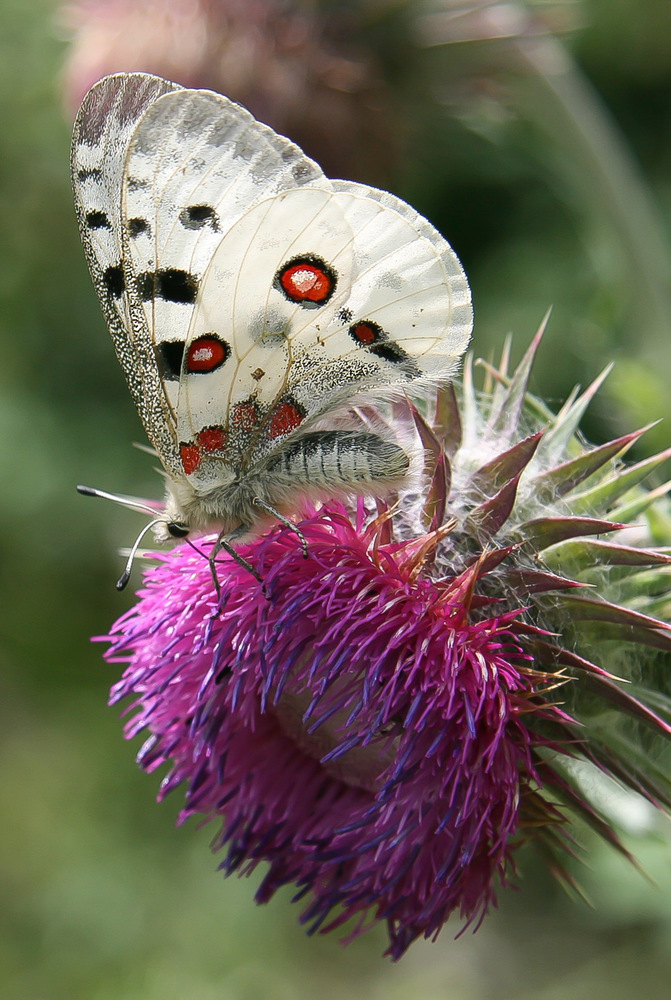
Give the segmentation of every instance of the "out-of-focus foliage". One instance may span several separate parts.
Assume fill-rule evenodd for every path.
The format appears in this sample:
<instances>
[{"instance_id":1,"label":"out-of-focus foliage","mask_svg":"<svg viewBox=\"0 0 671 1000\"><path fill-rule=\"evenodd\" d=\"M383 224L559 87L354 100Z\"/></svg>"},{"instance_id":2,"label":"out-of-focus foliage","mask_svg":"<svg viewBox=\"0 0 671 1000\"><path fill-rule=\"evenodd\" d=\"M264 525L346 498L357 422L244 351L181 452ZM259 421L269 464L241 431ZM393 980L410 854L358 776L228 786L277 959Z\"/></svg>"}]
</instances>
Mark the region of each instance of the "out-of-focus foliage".
<instances>
[{"instance_id":1,"label":"out-of-focus foliage","mask_svg":"<svg viewBox=\"0 0 671 1000\"><path fill-rule=\"evenodd\" d=\"M207 848L210 831L172 828L178 804L154 806L152 780L136 772L116 715L105 706L107 688L116 678L87 637L105 630L129 600L116 594L117 550L140 527L134 515L74 495L75 482L152 496L161 488L150 459L129 446L143 437L86 273L72 212L68 173L69 128L61 90L67 43L55 0L0 0L0 338L0 452L2 725L0 762L6 811L0 826L0 979L3 995L38 1000L153 1000L333 997L499 998L620 1000L637 993L663 1000L671 974L671 856L668 826L644 811L623 810L632 834L637 823L647 836L629 843L658 884L654 887L584 833L592 867L575 869L596 909L567 900L529 855L519 893L507 892L478 935L417 947L395 968L378 958L383 942L372 934L342 953L336 938L306 941L284 899L258 910L246 882L221 882ZM671 25L665 0L595 0L528 4L571 29L557 42L545 35L451 42L436 19L419 30L419 13L444 14L463 4L336 3L322 4L338 22L346 6L360 17L356 43L373 54L394 112L401 151L389 183L440 226L460 254L472 281L476 310L475 350L486 356L512 328L519 353L550 302L556 305L534 390L558 402L576 381L587 383L611 357L618 362L609 390L587 427L594 440L666 415L649 448L669 442L671 352L669 223L671 218ZM484 4L497 17L517 4Z\"/></svg>"}]
</instances>

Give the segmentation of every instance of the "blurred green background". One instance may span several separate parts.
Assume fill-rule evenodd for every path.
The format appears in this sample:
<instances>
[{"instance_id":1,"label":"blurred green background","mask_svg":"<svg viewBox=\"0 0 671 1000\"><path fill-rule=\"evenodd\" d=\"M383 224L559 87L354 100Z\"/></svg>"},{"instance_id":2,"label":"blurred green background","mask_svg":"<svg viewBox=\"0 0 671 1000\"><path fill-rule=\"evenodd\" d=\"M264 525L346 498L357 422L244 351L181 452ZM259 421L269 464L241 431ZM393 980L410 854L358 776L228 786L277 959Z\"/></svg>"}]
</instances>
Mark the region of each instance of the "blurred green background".
<instances>
[{"instance_id":1,"label":"blurred green background","mask_svg":"<svg viewBox=\"0 0 671 1000\"><path fill-rule=\"evenodd\" d=\"M88 638L105 631L133 598L113 590L121 564L117 552L141 526L135 515L75 495L76 482L153 497L161 490L150 459L130 446L143 435L111 347L84 263L71 204L68 170L70 120L62 83L71 48L72 23L52 0L0 0L0 334L1 672L0 995L33 1000L235 1000L364 997L457 1000L617 1000L635 995L666 999L671 979L671 852L667 822L628 810L629 843L654 881L654 885L580 830L589 863L575 870L595 908L568 899L531 853L520 853L520 891L502 890L498 907L478 933L453 940L459 924L447 926L437 944L416 944L397 967L382 959L384 933L373 932L343 951L336 938L305 939L288 891L262 909L251 902L257 879L223 882L208 848L212 830L173 826L180 802L154 805L158 779L137 772L116 711L106 708L107 690L117 676ZM489 357L512 329L517 358L551 303L555 307L533 388L557 405L575 382L587 383L613 358L617 367L588 418L586 432L593 440L665 416L643 445L646 450L669 443L671 352L671 19L668 0L599 0L529 4L324 3L321 13L348 28L353 59L371 59L392 144L371 133L365 159L385 166L386 183L432 219L455 246L472 281L476 313L474 351ZM90 3L86 13L94 18L116 4ZM454 18L455 8L471 6L471 20Z\"/></svg>"}]
</instances>

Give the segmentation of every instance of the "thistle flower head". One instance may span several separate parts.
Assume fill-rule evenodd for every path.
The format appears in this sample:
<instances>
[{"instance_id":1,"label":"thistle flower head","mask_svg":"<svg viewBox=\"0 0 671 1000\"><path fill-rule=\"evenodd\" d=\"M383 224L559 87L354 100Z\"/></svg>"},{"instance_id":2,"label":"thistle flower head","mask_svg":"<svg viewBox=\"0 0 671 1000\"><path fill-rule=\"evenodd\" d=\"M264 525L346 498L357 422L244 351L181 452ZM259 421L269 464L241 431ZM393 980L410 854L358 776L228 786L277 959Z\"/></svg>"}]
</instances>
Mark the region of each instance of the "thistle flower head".
<instances>
[{"instance_id":1,"label":"thistle flower head","mask_svg":"<svg viewBox=\"0 0 671 1000\"><path fill-rule=\"evenodd\" d=\"M562 875L561 851L568 849L566 805L623 850L615 832L576 782L571 762L580 758L666 808L671 807L671 782L655 765L659 742L671 734L671 701L658 689L656 659L670 650L668 553L625 525L660 510L662 490L646 491L640 484L665 454L626 468L619 459L639 433L590 449L576 436L580 418L599 383L571 399L555 417L526 393L527 382L540 334L511 378L504 360L487 391L475 393L469 364L461 391L442 390L431 418L408 403L394 417L413 424L425 453L425 487L400 497L394 507L328 503L300 522L308 553L292 530L279 526L242 551L265 583L224 554L218 566L222 594L217 598L206 558L214 538L156 555L136 605L112 628L107 659L127 665L111 699L133 698L127 736L148 732L138 762L148 771L170 761L160 794L185 785L184 818L196 813L223 822L214 847L224 850L223 870L245 873L264 861L268 867L256 899L264 902L282 885L295 883L308 929L325 931L349 921L349 937L382 920L388 924L391 956L398 959L417 936L434 936L453 911L475 926L513 870L514 849L524 840L534 840Z\"/></svg>"}]
</instances>

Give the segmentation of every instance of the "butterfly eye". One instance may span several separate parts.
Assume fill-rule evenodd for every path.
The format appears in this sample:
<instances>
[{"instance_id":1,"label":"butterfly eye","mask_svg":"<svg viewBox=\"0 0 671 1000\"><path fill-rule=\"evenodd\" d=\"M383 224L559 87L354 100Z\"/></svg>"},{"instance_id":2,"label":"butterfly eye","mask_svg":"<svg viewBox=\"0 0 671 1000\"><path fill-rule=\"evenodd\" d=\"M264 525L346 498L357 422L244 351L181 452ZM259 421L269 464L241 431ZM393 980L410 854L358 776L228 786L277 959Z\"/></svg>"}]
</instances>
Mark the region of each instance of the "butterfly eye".
<instances>
[{"instance_id":1,"label":"butterfly eye","mask_svg":"<svg viewBox=\"0 0 671 1000\"><path fill-rule=\"evenodd\" d=\"M275 284L290 301L308 306L323 305L331 298L336 286L337 277L336 273L327 263L317 256L308 255L294 258L283 265L276 274Z\"/></svg>"},{"instance_id":2,"label":"butterfly eye","mask_svg":"<svg viewBox=\"0 0 671 1000\"><path fill-rule=\"evenodd\" d=\"M190 373L209 373L219 368L230 355L230 348L226 342L212 335L199 338L190 344L188 349L186 363L186 370Z\"/></svg>"},{"instance_id":3,"label":"butterfly eye","mask_svg":"<svg viewBox=\"0 0 671 1000\"><path fill-rule=\"evenodd\" d=\"M184 538L188 536L190 532L190 528L184 523L177 521L171 521L166 524L168 533L174 538Z\"/></svg>"}]
</instances>

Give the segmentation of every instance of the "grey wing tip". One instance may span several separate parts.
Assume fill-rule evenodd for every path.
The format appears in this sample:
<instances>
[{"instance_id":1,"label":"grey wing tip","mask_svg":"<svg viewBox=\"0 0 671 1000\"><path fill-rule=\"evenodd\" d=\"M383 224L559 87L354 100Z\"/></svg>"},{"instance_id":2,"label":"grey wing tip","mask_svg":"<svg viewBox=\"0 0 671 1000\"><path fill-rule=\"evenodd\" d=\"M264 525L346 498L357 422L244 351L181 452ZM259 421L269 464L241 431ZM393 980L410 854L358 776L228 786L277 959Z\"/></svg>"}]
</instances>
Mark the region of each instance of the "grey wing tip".
<instances>
[{"instance_id":1,"label":"grey wing tip","mask_svg":"<svg viewBox=\"0 0 671 1000\"><path fill-rule=\"evenodd\" d=\"M165 93L183 89L177 84L147 73L116 73L102 78L92 86L84 98L75 121L74 138L75 143L81 143L91 146L100 142L111 118L115 117L121 127L126 126L139 119L149 106Z\"/></svg>"}]
</instances>

